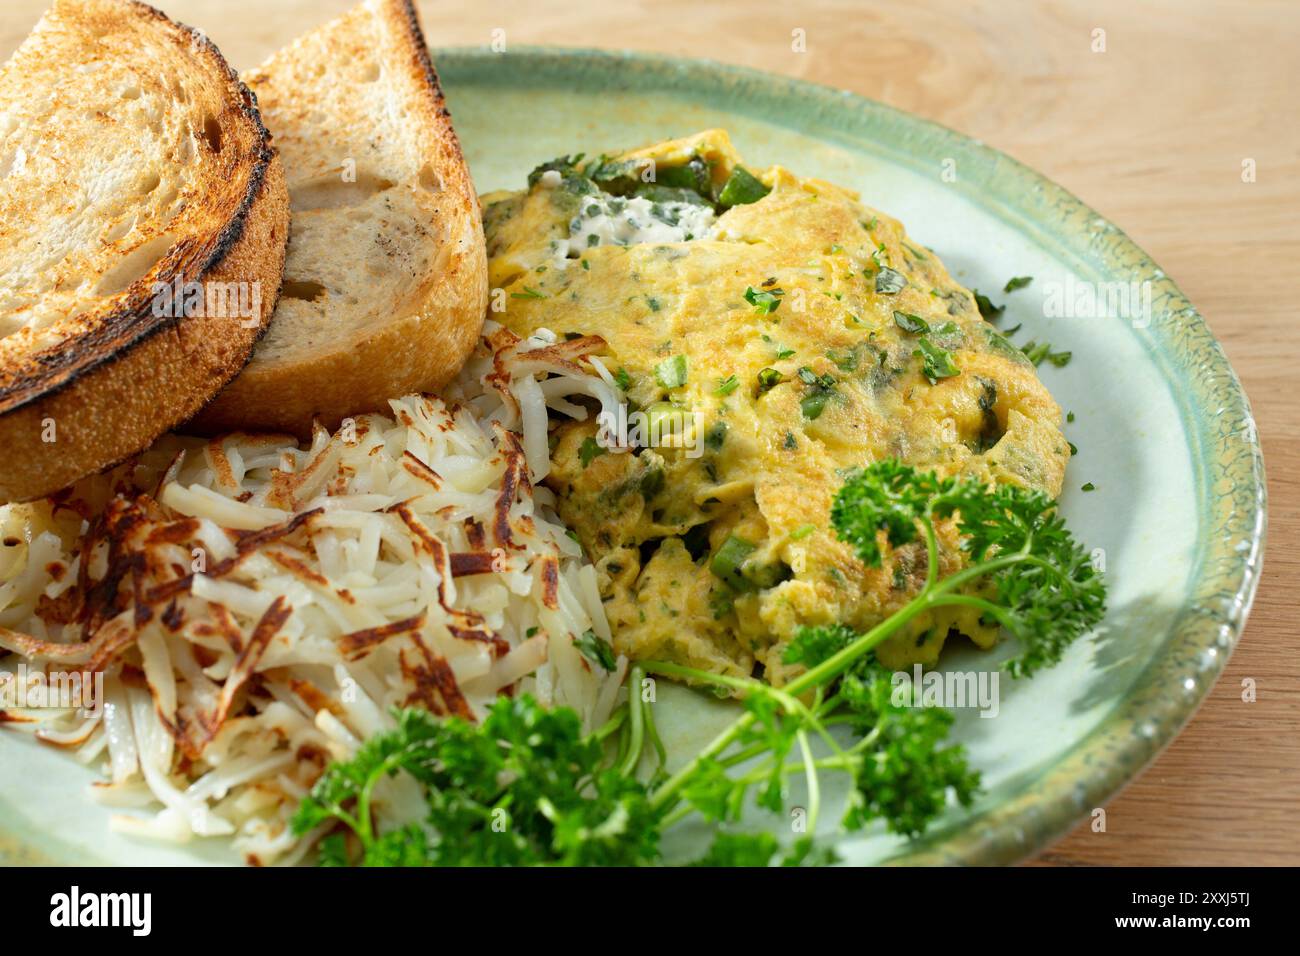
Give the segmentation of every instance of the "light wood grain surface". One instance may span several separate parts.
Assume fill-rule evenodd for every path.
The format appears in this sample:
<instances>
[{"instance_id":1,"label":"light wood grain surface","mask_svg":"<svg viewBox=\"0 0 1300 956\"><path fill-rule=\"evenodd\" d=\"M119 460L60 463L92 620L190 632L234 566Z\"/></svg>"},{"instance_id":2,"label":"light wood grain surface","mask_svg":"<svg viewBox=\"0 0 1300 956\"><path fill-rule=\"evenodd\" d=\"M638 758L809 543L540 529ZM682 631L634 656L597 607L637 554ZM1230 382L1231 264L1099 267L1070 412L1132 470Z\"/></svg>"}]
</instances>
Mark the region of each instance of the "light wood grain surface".
<instances>
[{"instance_id":1,"label":"light wood grain surface","mask_svg":"<svg viewBox=\"0 0 1300 956\"><path fill-rule=\"evenodd\" d=\"M507 43L636 48L717 59L849 89L958 129L1016 157L1069 189L1124 229L1166 269L1206 317L1247 387L1262 438L1269 477L1270 529L1263 581L1244 638L1203 707L1174 745L1109 805L1105 834L1081 827L1038 857L1047 864L1300 864L1300 653L1297 620L1300 553L1300 388L1290 380L1300 358L1300 56L1300 4L1283 0L1094 0L1074 2L866 2L569 0L553 3L478 0L419 3L430 45L485 45L502 29ZM205 30L238 69L253 65L299 33L350 7L350 0L161 0L169 15ZM7 57L47 5L44 0L6 0L0 10L0 57ZM1245 159L1256 161L1257 181L1241 181ZM1242 682L1255 681L1257 701L1242 702ZM806 53L791 50L795 29L805 31ZM1095 29L1105 30L1106 52L1092 52Z\"/></svg>"}]
</instances>

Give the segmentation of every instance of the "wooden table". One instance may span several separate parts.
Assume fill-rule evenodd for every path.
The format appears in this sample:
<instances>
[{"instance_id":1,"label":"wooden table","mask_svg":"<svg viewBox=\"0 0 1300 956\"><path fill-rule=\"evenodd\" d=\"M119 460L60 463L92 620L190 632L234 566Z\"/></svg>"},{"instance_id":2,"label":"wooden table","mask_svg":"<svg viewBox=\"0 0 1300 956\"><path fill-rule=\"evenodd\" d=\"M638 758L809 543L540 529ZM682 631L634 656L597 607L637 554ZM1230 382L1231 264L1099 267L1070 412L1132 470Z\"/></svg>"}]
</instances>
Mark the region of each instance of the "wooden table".
<instances>
[{"instance_id":1,"label":"wooden table","mask_svg":"<svg viewBox=\"0 0 1300 956\"><path fill-rule=\"evenodd\" d=\"M1300 680L1296 590L1300 580L1300 386L1288 381L1300 357L1300 197L1300 5L1282 0L1239 2L1199 0L1093 0L1069 4L971 0L797 3L790 0L620 2L608 0L430 2L419 4L431 45L482 45L503 28L507 44L630 47L723 60L853 90L963 131L1016 157L1065 186L1126 230L1177 281L1209 321L1247 387L1264 444L1270 484L1270 541L1261 588L1244 639L1200 712L1164 755L1108 807L1107 833L1080 828L1038 857L1047 864L1300 864ZM351 6L351 0L157 0L177 19L203 27L238 69L254 64L297 34ZM46 0L6 0L0 19L0 56L7 56L46 7ZM1244 704L1240 688L1247 677L1257 682L1258 700ZM1254 159L1257 181L1242 182L1242 163ZM795 29L806 35L806 53L791 50ZM1093 52L1097 29L1105 31L1105 52Z\"/></svg>"}]
</instances>

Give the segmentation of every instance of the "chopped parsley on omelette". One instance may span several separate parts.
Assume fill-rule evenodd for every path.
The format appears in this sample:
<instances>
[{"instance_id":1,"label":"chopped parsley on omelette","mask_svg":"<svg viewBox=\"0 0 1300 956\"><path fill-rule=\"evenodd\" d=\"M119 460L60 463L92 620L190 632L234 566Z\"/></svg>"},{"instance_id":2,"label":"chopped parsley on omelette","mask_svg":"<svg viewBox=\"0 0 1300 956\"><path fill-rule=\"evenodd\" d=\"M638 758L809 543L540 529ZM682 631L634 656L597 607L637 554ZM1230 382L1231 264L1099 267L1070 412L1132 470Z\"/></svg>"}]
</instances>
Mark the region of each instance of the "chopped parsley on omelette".
<instances>
[{"instance_id":1,"label":"chopped parsley on omelette","mask_svg":"<svg viewBox=\"0 0 1300 956\"><path fill-rule=\"evenodd\" d=\"M780 651L798 625L840 622L865 630L902 606L925 583L925 551L920 543L887 552L881 569L865 568L828 528L830 504L847 471L889 456L923 469L1030 487L1057 496L1070 453L1058 407L1025 357L982 319L971 293L953 280L935 254L909 239L900 222L861 204L855 193L821 180L800 178L779 165L760 171L743 168L725 132L716 130L611 157L556 160L533 171L527 191L483 197L492 284L506 308L495 317L522 336L544 328L559 334L599 335L609 344L603 359L635 410L699 412L698 455L682 447L650 447L610 454L596 444L597 422L557 421L552 435L554 466L549 479L561 514L594 562L618 652L747 677L758 670L776 684L789 677ZM886 667L934 664L951 630L989 648L999 631L972 609L951 608L919 618L876 651ZM950 524L941 527L940 573L952 573L965 562Z\"/></svg>"}]
</instances>

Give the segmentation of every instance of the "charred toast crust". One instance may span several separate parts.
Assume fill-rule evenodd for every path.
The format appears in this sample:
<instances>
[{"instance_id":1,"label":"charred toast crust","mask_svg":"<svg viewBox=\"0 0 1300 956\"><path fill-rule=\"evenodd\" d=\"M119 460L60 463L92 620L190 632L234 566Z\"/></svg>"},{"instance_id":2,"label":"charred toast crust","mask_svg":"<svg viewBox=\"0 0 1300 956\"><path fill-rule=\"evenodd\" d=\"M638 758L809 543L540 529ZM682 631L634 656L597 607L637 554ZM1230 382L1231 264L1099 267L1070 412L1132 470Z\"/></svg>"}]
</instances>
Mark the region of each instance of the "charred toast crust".
<instances>
[{"instance_id":1,"label":"charred toast crust","mask_svg":"<svg viewBox=\"0 0 1300 956\"><path fill-rule=\"evenodd\" d=\"M99 318L87 332L60 342L30 357L38 366L11 381L4 381L4 372L0 369L0 417L69 387L90 371L118 360L143 341L180 321L176 316L153 316L152 297L143 279L137 282L129 301L106 316ZM245 224L256 200L261 195L269 166L276 157L270 134L260 117L255 94L241 82L218 49L203 33L168 17L159 10L138 0L126 0L126 4L147 16L178 29L203 51L241 92L241 115L252 124L259 144L243 200L217 238L206 258L199 265L196 275L205 275L217 267L244 235ZM186 243L169 253L167 260L179 260L176 265L187 264ZM152 281L172 281L180 270L158 274ZM255 341L250 342L243 364L232 371L232 378L251 357ZM265 332L266 323L260 323L257 338Z\"/></svg>"},{"instance_id":2,"label":"charred toast crust","mask_svg":"<svg viewBox=\"0 0 1300 956\"><path fill-rule=\"evenodd\" d=\"M412 0L401 0L405 22L414 50L417 71L423 74L432 94L438 116L448 121L449 137L455 147L456 155L461 156L459 141L450 122L451 118L436 70L433 65L417 14Z\"/></svg>"},{"instance_id":3,"label":"charred toast crust","mask_svg":"<svg viewBox=\"0 0 1300 956\"><path fill-rule=\"evenodd\" d=\"M137 0L122 0L122 13L157 21L175 41L191 44L195 55L215 70L211 78L224 87L222 112L239 132L238 170L248 179L237 202L214 214L215 233L181 240L162 260L99 315L89 310L72 340L24 357L17 369L0 370L0 447L11 453L0 461L0 501L30 500L57 491L80 478L122 462L148 447L160 434L191 417L246 365L271 318L281 285L288 233L288 194L282 164L262 119L256 98L205 36ZM153 316L153 281L187 281L256 282L267 290L256 323L248 328L226 320ZM48 422L58 423L57 442L44 437Z\"/></svg>"},{"instance_id":4,"label":"charred toast crust","mask_svg":"<svg viewBox=\"0 0 1300 956\"><path fill-rule=\"evenodd\" d=\"M115 466L146 449L160 434L193 416L224 383L246 364L274 309L273 298L264 302L259 326L239 347L239 355L224 355L196 318L156 327L129 350L115 355L79 376L77 384L55 390L0 417L0 448L22 451L0 462L0 501L26 501L53 493L88 475ZM220 282L228 259L237 258L261 264L275 277L277 291L283 270L287 229L287 191L281 166L277 161L269 165L266 183L256 202L280 205L280 211L259 212L212 276ZM60 422L58 443L45 443L40 437L47 421ZM68 428L68 424L92 421L91 428Z\"/></svg>"}]
</instances>

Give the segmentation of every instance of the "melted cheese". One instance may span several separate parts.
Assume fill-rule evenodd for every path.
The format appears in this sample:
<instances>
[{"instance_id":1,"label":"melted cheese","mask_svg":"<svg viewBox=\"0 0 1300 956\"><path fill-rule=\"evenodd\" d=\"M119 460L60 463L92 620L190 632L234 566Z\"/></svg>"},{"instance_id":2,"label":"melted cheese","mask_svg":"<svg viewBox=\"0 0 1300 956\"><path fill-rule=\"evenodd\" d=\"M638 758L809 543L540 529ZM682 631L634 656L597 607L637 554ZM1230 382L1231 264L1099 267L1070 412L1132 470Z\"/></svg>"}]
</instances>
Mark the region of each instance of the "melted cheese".
<instances>
[{"instance_id":1,"label":"melted cheese","mask_svg":"<svg viewBox=\"0 0 1300 956\"><path fill-rule=\"evenodd\" d=\"M585 200L578 215L571 220L567 248L568 256L576 258L588 249L599 246L681 242L707 237L714 225L715 215L710 207L683 202L655 202L639 197L628 198L600 196Z\"/></svg>"}]
</instances>

